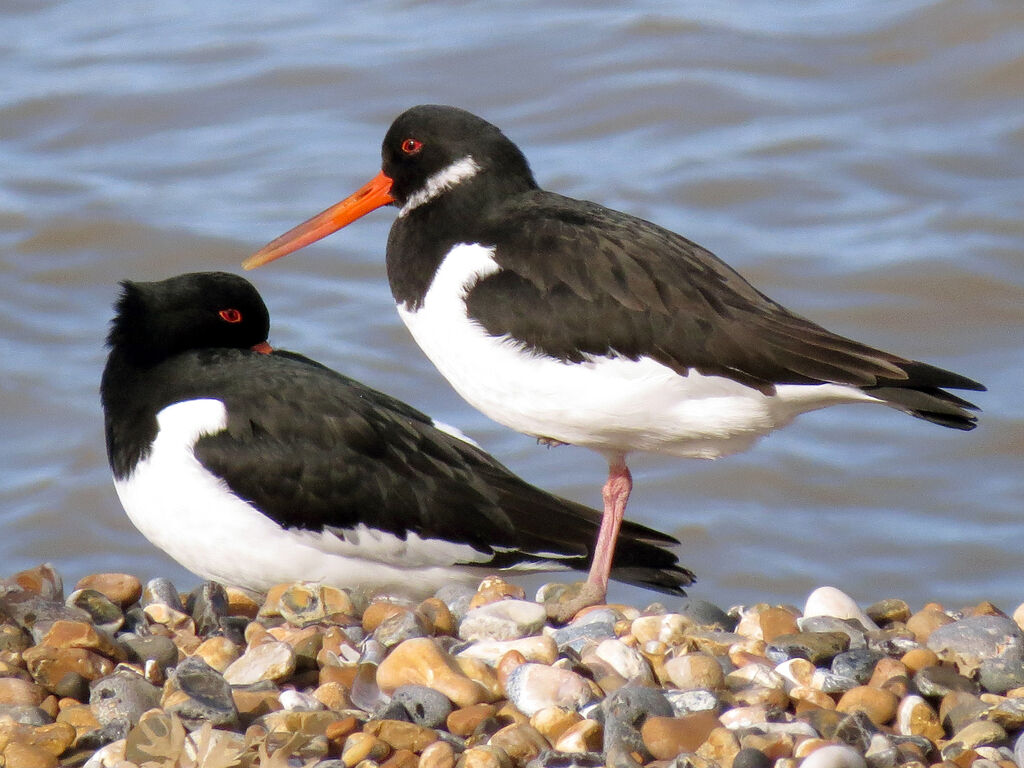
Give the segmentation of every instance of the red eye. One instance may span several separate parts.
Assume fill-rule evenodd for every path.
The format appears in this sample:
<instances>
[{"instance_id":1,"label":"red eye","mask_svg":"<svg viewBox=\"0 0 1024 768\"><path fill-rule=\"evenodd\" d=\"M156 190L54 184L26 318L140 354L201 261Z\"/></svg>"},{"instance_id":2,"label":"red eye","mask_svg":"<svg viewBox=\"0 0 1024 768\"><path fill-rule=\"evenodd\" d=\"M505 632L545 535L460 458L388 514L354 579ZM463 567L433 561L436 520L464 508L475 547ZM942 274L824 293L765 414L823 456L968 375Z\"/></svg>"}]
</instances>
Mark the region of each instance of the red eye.
<instances>
[{"instance_id":1,"label":"red eye","mask_svg":"<svg viewBox=\"0 0 1024 768\"><path fill-rule=\"evenodd\" d=\"M238 323L242 321L242 313L236 309L231 308L219 311L219 316L225 321L229 323Z\"/></svg>"},{"instance_id":2,"label":"red eye","mask_svg":"<svg viewBox=\"0 0 1024 768\"><path fill-rule=\"evenodd\" d=\"M417 139L411 138L407 138L401 143L401 148L404 153L408 155L415 155L422 149L423 143Z\"/></svg>"}]
</instances>

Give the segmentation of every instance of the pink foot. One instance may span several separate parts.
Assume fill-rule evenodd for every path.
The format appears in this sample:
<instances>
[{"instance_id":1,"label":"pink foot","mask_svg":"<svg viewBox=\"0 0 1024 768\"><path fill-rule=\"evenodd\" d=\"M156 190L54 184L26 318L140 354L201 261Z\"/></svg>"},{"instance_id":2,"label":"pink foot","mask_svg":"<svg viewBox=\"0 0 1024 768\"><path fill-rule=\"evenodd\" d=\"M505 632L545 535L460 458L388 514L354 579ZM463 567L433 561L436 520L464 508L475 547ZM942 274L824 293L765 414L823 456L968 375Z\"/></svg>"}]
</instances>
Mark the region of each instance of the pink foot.
<instances>
[{"instance_id":1,"label":"pink foot","mask_svg":"<svg viewBox=\"0 0 1024 768\"><path fill-rule=\"evenodd\" d=\"M588 582L601 590L602 595L606 594L615 546L627 503L632 487L632 479L623 457L610 462L608 478L602 490L604 509L601 525L588 578Z\"/></svg>"}]
</instances>

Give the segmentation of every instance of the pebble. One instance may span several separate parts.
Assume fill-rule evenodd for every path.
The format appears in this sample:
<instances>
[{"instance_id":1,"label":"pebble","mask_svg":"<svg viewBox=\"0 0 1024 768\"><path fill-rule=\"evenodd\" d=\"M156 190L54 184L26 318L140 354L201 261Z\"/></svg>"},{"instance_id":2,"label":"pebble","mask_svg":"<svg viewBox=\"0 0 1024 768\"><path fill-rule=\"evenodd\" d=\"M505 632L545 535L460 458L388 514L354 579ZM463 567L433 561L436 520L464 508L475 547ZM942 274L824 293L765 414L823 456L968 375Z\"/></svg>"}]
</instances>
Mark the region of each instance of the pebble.
<instances>
[{"instance_id":1,"label":"pebble","mask_svg":"<svg viewBox=\"0 0 1024 768\"><path fill-rule=\"evenodd\" d=\"M570 670L533 663L525 663L512 670L505 687L505 692L509 700L525 715L530 716L544 708L553 706L570 708L577 710L593 698L593 693L586 679Z\"/></svg>"},{"instance_id":2,"label":"pebble","mask_svg":"<svg viewBox=\"0 0 1024 768\"><path fill-rule=\"evenodd\" d=\"M858 622L865 630L873 630L878 628L877 624L865 613L849 595L834 587L826 586L815 589L807 598L802 615L806 617L821 616L828 616L841 619L852 619Z\"/></svg>"},{"instance_id":3,"label":"pebble","mask_svg":"<svg viewBox=\"0 0 1024 768\"><path fill-rule=\"evenodd\" d=\"M274 587L265 597L204 583L182 603L172 583L158 579L143 587L124 574L82 581L64 601L61 580L52 567L27 571L0 587L0 761L9 768L65 763L110 768L153 762L146 745L160 743L183 765L204 762L251 766L263 761L321 768L405 768L609 766L635 768L795 768L799 765L922 768L943 759L942 768L1008 768L1013 755L1024 756L1024 669L1020 626L985 601L956 610L931 603L915 613L896 597L878 601L860 616L855 602L835 589L810 595L804 610L765 603L726 612L709 603L689 599L675 607L598 604L576 609L557 627L541 602L525 600L515 586L495 579L479 590L454 585L417 604L303 583ZM565 611L578 590L549 585L541 594Z\"/></svg>"},{"instance_id":4,"label":"pebble","mask_svg":"<svg viewBox=\"0 0 1024 768\"><path fill-rule=\"evenodd\" d=\"M459 624L459 637L465 640L513 640L535 634L543 627L547 615L542 605L524 600L506 599L480 606L469 611Z\"/></svg>"}]
</instances>

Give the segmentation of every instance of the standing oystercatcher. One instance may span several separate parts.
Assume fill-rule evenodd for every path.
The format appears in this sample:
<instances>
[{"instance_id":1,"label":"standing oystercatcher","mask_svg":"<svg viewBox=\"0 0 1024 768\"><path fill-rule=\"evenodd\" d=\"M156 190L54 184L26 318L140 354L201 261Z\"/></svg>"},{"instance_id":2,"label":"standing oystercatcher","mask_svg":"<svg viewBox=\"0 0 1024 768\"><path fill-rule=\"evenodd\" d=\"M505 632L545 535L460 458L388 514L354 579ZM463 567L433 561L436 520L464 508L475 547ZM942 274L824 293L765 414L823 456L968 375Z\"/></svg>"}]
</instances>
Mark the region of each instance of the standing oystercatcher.
<instances>
[{"instance_id":1,"label":"standing oystercatcher","mask_svg":"<svg viewBox=\"0 0 1024 768\"><path fill-rule=\"evenodd\" d=\"M588 446L607 457L610 472L603 490L604 518L589 581L604 590L616 535L632 485L625 459L630 452L645 451L711 459L741 451L802 413L841 403L879 403L947 427L968 430L976 426L975 406L942 388L984 390L982 385L964 376L875 349L832 333L769 299L708 250L666 229L624 213L539 189L522 152L496 127L463 110L446 106L416 106L397 117L384 138L382 172L358 192L275 240L244 263L251 269L325 236L374 209L391 203L400 208L387 244L387 273L401 318L432 362L467 401L498 422L547 442Z\"/></svg>"},{"instance_id":2,"label":"standing oystercatcher","mask_svg":"<svg viewBox=\"0 0 1024 768\"><path fill-rule=\"evenodd\" d=\"M227 273L193 273L157 282L125 282L108 338L110 350L101 385L108 454L119 498L132 522L154 544L201 577L261 590L282 582L305 580L417 594L431 593L451 579L476 580L493 571L584 569L590 564L601 517L597 511L547 493L524 482L475 445L407 405L295 353L272 351L267 342L269 315L261 298L249 281ZM679 595L694 578L663 545L678 543L674 538L628 522L612 569L613 578Z\"/></svg>"}]
</instances>

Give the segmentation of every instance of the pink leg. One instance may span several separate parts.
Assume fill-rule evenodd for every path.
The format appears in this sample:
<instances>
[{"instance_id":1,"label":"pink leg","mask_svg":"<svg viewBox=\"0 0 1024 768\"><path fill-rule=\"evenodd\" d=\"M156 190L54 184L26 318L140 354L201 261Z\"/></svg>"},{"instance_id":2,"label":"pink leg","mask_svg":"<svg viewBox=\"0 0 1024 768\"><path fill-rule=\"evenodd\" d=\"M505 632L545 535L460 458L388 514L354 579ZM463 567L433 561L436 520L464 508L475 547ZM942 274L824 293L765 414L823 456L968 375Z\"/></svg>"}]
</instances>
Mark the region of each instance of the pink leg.
<instances>
[{"instance_id":1,"label":"pink leg","mask_svg":"<svg viewBox=\"0 0 1024 768\"><path fill-rule=\"evenodd\" d=\"M602 596L606 593L616 541L623 518L625 509L632 487L632 478L623 456L610 462L608 478L602 490L604 509L601 525L588 578L588 582L601 590Z\"/></svg>"}]
</instances>

